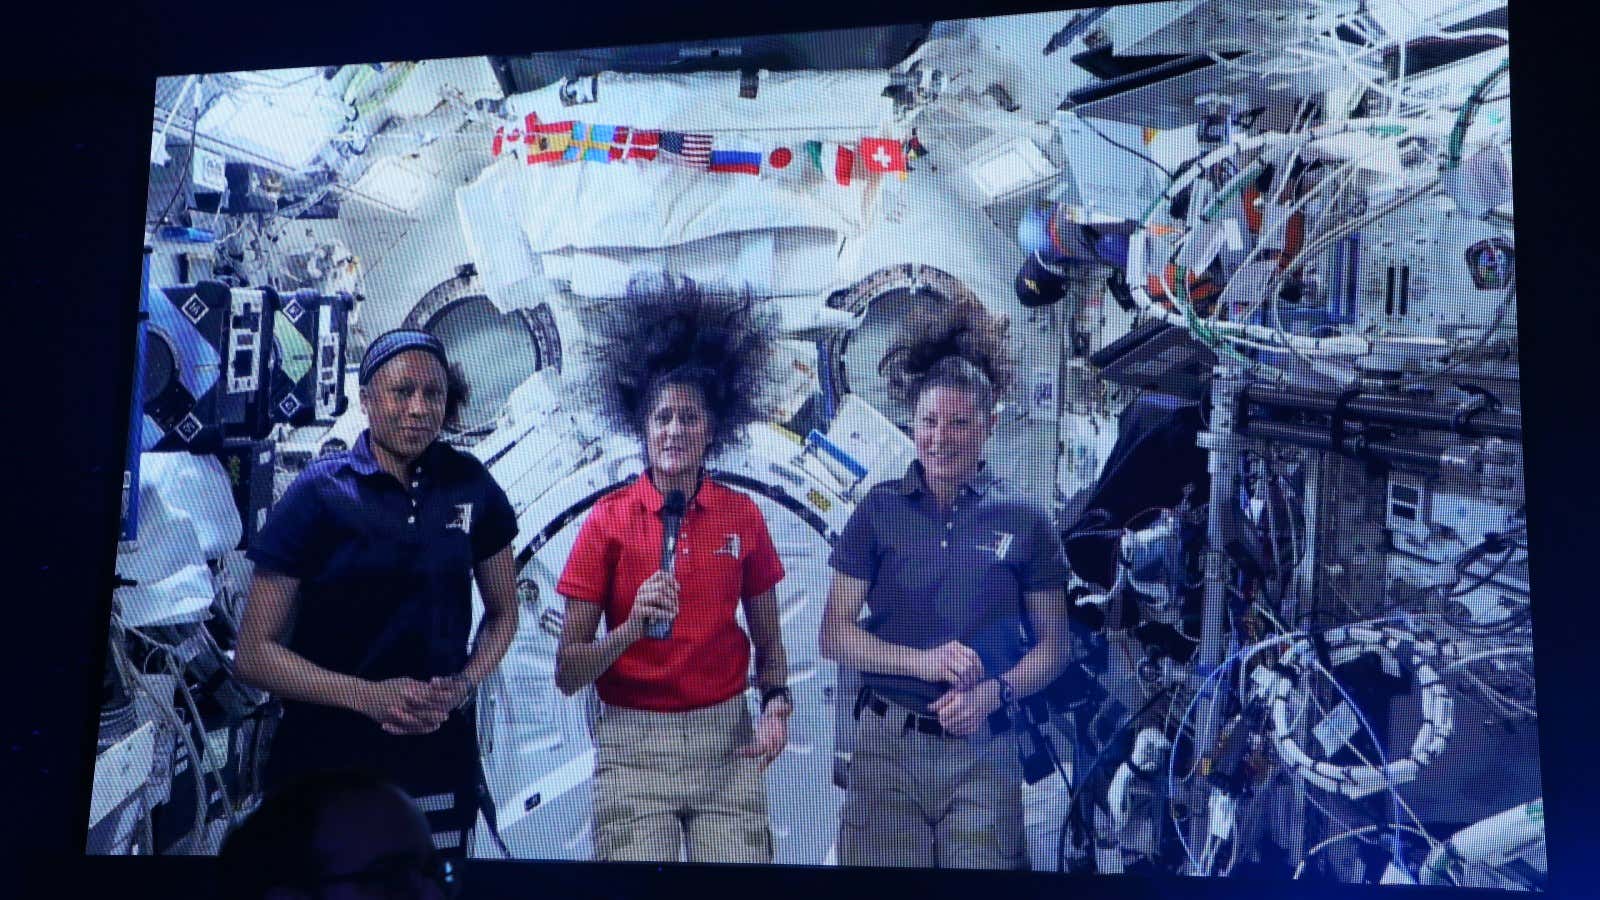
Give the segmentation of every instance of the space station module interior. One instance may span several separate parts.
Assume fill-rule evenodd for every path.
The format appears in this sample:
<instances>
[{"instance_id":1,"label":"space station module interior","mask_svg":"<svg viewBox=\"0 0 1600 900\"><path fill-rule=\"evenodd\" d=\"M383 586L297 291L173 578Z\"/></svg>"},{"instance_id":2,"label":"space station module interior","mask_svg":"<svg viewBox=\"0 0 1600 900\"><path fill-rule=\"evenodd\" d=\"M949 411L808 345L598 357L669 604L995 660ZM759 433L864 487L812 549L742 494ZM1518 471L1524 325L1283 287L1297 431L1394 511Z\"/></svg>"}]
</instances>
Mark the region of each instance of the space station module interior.
<instances>
[{"instance_id":1,"label":"space station module interior","mask_svg":"<svg viewBox=\"0 0 1600 900\"><path fill-rule=\"evenodd\" d=\"M766 773L778 863L832 865L859 678L817 652L831 546L867 490L915 460L907 409L890 397L878 363L907 318L974 296L1007 328L1019 368L985 455L994 471L1051 510L1069 556L1070 667L1051 688L1027 700L1024 806L1033 870L1272 877L1537 889L1545 878L1523 489L1505 4L1499 2L1187 1L914 25L610 49L162 78L155 99L138 361L88 844L95 854L205 854L256 803L278 703L233 676L231 651L251 574L244 552L288 483L319 454L350 448L365 426L354 371L369 340L399 326L437 335L471 387L457 423L440 438L483 462L515 507L520 632L478 697L479 737L502 845L476 840L474 855L590 860L593 687L564 697L552 678L564 607L554 583L595 499L642 470L638 439L610 431L571 386L585 371L591 327L638 273L667 271L751 292L779 316L783 338L771 373L777 412L710 464L718 478L756 500L789 573L778 589L795 708L788 749Z\"/></svg>"}]
</instances>

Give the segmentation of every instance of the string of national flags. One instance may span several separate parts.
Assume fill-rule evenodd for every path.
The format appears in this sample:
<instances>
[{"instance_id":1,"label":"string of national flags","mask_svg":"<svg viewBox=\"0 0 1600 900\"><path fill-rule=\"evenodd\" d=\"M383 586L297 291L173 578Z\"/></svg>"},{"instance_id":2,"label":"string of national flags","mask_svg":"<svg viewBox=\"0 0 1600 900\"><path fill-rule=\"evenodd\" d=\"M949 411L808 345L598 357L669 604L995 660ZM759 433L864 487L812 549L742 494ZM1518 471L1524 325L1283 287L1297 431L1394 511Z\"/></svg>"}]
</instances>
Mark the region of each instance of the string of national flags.
<instances>
[{"instance_id":1,"label":"string of national flags","mask_svg":"<svg viewBox=\"0 0 1600 900\"><path fill-rule=\"evenodd\" d=\"M573 162L609 163L623 161L661 162L708 172L753 175L793 172L810 168L840 186L849 186L858 171L867 174L894 174L905 179L909 161L928 154L914 133L905 143L892 138L862 138L853 145L818 140L802 142L797 148L782 146L758 149L744 139L729 139L725 147L714 134L644 129L573 121L542 122L530 112L521 127L501 126L495 132L491 149L494 156L520 152L529 166Z\"/></svg>"}]
</instances>

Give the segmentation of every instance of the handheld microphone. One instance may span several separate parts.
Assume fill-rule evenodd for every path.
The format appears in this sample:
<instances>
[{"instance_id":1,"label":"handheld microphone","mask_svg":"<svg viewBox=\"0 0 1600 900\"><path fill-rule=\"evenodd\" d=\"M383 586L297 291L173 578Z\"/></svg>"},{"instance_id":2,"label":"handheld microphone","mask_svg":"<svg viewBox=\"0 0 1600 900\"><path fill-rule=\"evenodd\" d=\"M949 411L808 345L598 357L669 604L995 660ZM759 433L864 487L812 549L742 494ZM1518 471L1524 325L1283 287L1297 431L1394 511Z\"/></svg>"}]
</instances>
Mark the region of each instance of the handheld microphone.
<instances>
[{"instance_id":1,"label":"handheld microphone","mask_svg":"<svg viewBox=\"0 0 1600 900\"><path fill-rule=\"evenodd\" d=\"M661 570L673 574L676 552L676 546L686 506L686 499L682 490L672 490L667 495L660 511L663 527L663 537L661 563ZM646 636L655 639L666 639L671 635L673 619L651 621L646 631Z\"/></svg>"}]
</instances>

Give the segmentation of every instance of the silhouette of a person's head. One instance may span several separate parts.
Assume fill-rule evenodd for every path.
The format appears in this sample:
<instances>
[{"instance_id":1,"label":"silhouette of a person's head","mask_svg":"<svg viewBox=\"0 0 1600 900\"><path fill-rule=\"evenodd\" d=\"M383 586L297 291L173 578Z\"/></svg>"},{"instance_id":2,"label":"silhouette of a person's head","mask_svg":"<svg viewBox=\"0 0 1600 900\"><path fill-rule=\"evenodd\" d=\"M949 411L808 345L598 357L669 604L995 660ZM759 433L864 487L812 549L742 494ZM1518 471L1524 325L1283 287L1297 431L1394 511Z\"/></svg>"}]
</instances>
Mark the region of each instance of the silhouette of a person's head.
<instances>
[{"instance_id":1,"label":"silhouette of a person's head","mask_svg":"<svg viewBox=\"0 0 1600 900\"><path fill-rule=\"evenodd\" d=\"M221 851L220 896L245 900L275 900L385 898L446 898L454 896L458 877L452 865L436 852L426 818L405 793L383 779L362 772L342 771L312 775L285 786L266 797L260 808L230 834Z\"/></svg>"}]
</instances>

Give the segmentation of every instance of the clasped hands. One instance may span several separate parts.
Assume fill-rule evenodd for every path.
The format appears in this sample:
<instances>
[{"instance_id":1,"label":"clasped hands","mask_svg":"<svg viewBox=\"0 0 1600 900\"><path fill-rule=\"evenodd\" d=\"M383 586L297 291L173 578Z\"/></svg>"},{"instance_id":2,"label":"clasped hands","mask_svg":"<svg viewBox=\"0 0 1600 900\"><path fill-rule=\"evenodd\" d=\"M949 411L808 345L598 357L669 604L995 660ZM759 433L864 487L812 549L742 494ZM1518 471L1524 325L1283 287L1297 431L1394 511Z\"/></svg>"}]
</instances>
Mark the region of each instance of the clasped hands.
<instances>
[{"instance_id":1,"label":"clasped hands","mask_svg":"<svg viewBox=\"0 0 1600 900\"><path fill-rule=\"evenodd\" d=\"M472 683L462 675L431 678L426 682L407 677L400 677L372 683L368 689L359 711L378 723L384 732L394 735L423 735L437 730L451 714L465 703L471 694Z\"/></svg>"},{"instance_id":2,"label":"clasped hands","mask_svg":"<svg viewBox=\"0 0 1600 900\"><path fill-rule=\"evenodd\" d=\"M917 677L930 682L951 684L950 688L929 706L929 710L938 717L941 726L953 736L964 737L977 733L990 715L1002 706L999 685L994 679L985 677L984 666L976 651L958 641L951 641L936 648L923 651L917 659Z\"/></svg>"}]
</instances>

